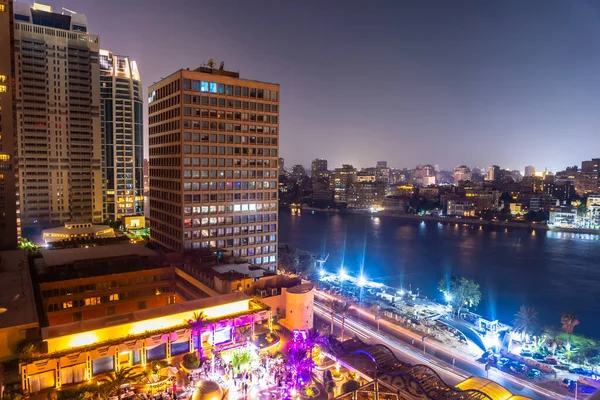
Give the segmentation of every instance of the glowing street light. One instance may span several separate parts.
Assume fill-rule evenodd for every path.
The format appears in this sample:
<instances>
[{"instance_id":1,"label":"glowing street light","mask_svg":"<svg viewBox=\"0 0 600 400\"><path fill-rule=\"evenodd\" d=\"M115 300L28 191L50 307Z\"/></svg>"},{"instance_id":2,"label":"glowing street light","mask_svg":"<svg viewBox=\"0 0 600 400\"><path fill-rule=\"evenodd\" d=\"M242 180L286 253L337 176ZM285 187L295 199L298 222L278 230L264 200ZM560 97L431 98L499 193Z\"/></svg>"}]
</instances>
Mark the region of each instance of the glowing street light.
<instances>
[{"instance_id":1,"label":"glowing street light","mask_svg":"<svg viewBox=\"0 0 600 400\"><path fill-rule=\"evenodd\" d=\"M364 275L360 275L357 281L357 286L360 287L364 287L367 282L367 281Z\"/></svg>"},{"instance_id":2,"label":"glowing street light","mask_svg":"<svg viewBox=\"0 0 600 400\"><path fill-rule=\"evenodd\" d=\"M323 269L320 269L320 272L319 273L321 278L325 277L326 273L327 272Z\"/></svg>"},{"instance_id":3,"label":"glowing street light","mask_svg":"<svg viewBox=\"0 0 600 400\"><path fill-rule=\"evenodd\" d=\"M448 293L446 293L445 292L444 297L447 302L451 302L452 300L452 295Z\"/></svg>"},{"instance_id":4,"label":"glowing street light","mask_svg":"<svg viewBox=\"0 0 600 400\"><path fill-rule=\"evenodd\" d=\"M339 276L341 280L345 280L349 278L349 277L346 272L344 268L345 267L341 267L339 271Z\"/></svg>"}]
</instances>

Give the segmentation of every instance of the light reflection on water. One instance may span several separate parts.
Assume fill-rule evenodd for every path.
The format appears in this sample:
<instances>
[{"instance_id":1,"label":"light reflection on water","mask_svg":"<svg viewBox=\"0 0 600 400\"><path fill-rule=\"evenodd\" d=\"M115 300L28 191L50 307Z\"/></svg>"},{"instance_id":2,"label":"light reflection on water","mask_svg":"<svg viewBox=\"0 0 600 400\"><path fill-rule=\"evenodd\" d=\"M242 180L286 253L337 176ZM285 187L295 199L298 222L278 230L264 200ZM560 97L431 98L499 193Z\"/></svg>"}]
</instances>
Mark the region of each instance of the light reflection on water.
<instances>
[{"instance_id":1,"label":"light reflection on water","mask_svg":"<svg viewBox=\"0 0 600 400\"><path fill-rule=\"evenodd\" d=\"M357 276L363 263L365 273L370 279L405 288L410 284L428 296L438 296L437 285L442 276L454 274L474 278L482 287L482 302L476 311L491 317L497 317L509 323L521 304L535 306L545 324L559 324L561 314L566 311L578 313L581 322L576 331L587 335L600 336L600 322L596 317L600 312L600 301L595 295L600 284L600 236L589 234L535 231L523 229L492 230L488 227L478 227L432 222L405 221L387 217L375 218L353 215L305 214L296 217L282 211L279 220L279 243L289 243L305 250L331 253L326 269L337 270L342 261L348 273Z\"/></svg>"}]
</instances>

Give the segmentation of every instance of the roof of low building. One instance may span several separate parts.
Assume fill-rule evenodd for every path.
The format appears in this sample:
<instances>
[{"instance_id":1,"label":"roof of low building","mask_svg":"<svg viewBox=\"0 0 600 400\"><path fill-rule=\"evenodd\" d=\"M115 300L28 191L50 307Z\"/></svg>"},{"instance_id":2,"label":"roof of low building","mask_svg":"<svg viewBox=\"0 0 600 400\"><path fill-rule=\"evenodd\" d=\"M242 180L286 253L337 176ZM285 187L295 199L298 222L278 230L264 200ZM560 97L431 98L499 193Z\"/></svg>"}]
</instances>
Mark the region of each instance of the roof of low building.
<instances>
[{"instance_id":1,"label":"roof of low building","mask_svg":"<svg viewBox=\"0 0 600 400\"><path fill-rule=\"evenodd\" d=\"M477 390L487 395L493 400L520 400L531 399L521 396L516 396L506 388L497 383L485 378L473 376L456 385L456 387L462 390Z\"/></svg>"},{"instance_id":2,"label":"roof of low building","mask_svg":"<svg viewBox=\"0 0 600 400\"><path fill-rule=\"evenodd\" d=\"M0 252L0 307L7 310L0 314L0 329L12 326L16 326L34 324L38 324L38 319L29 269L27 261L27 256L24 250L13 250Z\"/></svg>"},{"instance_id":3,"label":"roof of low building","mask_svg":"<svg viewBox=\"0 0 600 400\"><path fill-rule=\"evenodd\" d=\"M52 233L57 234L68 234L73 235L97 233L108 229L112 230L111 226L105 225L91 225L93 226L74 227L70 227L70 228L63 226L52 228L45 229L41 232L44 234L48 234Z\"/></svg>"},{"instance_id":4,"label":"roof of low building","mask_svg":"<svg viewBox=\"0 0 600 400\"><path fill-rule=\"evenodd\" d=\"M76 261L128 256L134 255L152 257L158 255L155 251L148 248L143 244L139 243L137 244L128 243L124 244L119 244L103 246L93 246L85 248L74 248L40 251L46 268L54 266L71 264Z\"/></svg>"},{"instance_id":5,"label":"roof of low building","mask_svg":"<svg viewBox=\"0 0 600 400\"><path fill-rule=\"evenodd\" d=\"M230 272L238 273L251 278L258 278L264 276L266 271L262 268L253 266L247 263L240 264L222 264L211 267L216 272L222 274L226 274Z\"/></svg>"}]
</instances>

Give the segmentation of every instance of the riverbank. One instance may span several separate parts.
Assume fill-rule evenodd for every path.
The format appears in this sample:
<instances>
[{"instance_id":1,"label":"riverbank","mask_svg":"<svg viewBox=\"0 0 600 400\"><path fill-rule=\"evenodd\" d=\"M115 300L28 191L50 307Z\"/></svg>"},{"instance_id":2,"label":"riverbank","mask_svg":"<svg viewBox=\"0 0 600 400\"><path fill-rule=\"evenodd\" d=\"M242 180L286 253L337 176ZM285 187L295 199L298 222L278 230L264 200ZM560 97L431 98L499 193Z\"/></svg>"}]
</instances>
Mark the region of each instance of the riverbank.
<instances>
[{"instance_id":1,"label":"riverbank","mask_svg":"<svg viewBox=\"0 0 600 400\"><path fill-rule=\"evenodd\" d=\"M350 210L343 212L336 209L323 209L303 206L301 212L313 212L339 214L347 214L362 215L374 217L391 217L406 220L439 222L443 224L459 224L481 226L490 226L496 228L511 228L561 232L578 233L600 235L600 230L581 228L557 227L549 226L545 223L541 223L521 221L496 221L471 218L448 216L449 217L439 216L423 215L407 214L385 211L378 212L374 213L369 211L355 210Z\"/></svg>"}]
</instances>

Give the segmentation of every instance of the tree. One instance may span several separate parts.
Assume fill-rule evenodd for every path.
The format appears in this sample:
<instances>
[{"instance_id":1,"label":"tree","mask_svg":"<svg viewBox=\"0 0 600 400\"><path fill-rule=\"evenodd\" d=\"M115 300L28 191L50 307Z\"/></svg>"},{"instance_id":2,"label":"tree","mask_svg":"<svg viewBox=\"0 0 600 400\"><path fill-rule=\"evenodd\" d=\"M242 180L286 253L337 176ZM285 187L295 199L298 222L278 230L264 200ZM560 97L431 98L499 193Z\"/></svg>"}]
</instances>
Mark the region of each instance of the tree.
<instances>
[{"instance_id":1,"label":"tree","mask_svg":"<svg viewBox=\"0 0 600 400\"><path fill-rule=\"evenodd\" d=\"M460 317L461 312L464 307L468 308L475 307L478 305L481 299L481 292L478 284L471 279L463 277L454 276L448 281L445 279L440 280L438 288L446 297L448 301L457 311L457 316Z\"/></svg>"},{"instance_id":2,"label":"tree","mask_svg":"<svg viewBox=\"0 0 600 400\"><path fill-rule=\"evenodd\" d=\"M350 308L351 308L351 304L348 302L335 302L333 305L333 309L336 314L340 314L342 319L342 327L341 338L342 342L344 340L345 324L345 319Z\"/></svg>"},{"instance_id":3,"label":"tree","mask_svg":"<svg viewBox=\"0 0 600 400\"><path fill-rule=\"evenodd\" d=\"M296 272L298 266L299 260L298 249L294 247L287 244L280 244L278 247L278 265L279 269L285 272Z\"/></svg>"},{"instance_id":4,"label":"tree","mask_svg":"<svg viewBox=\"0 0 600 400\"><path fill-rule=\"evenodd\" d=\"M121 386L132 381L137 374L134 373L134 367L124 367L112 373L108 382L110 389L111 394L116 395L119 400L121 397Z\"/></svg>"},{"instance_id":5,"label":"tree","mask_svg":"<svg viewBox=\"0 0 600 400\"><path fill-rule=\"evenodd\" d=\"M514 314L515 318L513 322L513 326L515 330L524 334L533 334L536 328L539 326L538 313L533 307L522 305L519 310L515 315Z\"/></svg>"},{"instance_id":6,"label":"tree","mask_svg":"<svg viewBox=\"0 0 600 400\"><path fill-rule=\"evenodd\" d=\"M567 333L568 337L567 344L567 351L570 352L571 340L574 328L580 323L576 314L568 312L562 315L561 319L561 323L563 330Z\"/></svg>"},{"instance_id":7,"label":"tree","mask_svg":"<svg viewBox=\"0 0 600 400\"><path fill-rule=\"evenodd\" d=\"M190 327L192 331L192 334L196 336L197 340L197 345L198 359L201 359L202 355L202 346L201 335L203 331L206 318L203 311L199 312L195 311L193 314L192 318L189 320L187 322Z\"/></svg>"},{"instance_id":8,"label":"tree","mask_svg":"<svg viewBox=\"0 0 600 400\"><path fill-rule=\"evenodd\" d=\"M341 390L343 394L353 392L359 389L360 385L359 381L353 380L347 380L342 386Z\"/></svg>"},{"instance_id":9,"label":"tree","mask_svg":"<svg viewBox=\"0 0 600 400\"><path fill-rule=\"evenodd\" d=\"M600 356L598 346L594 340L590 339L586 339L580 341L577 345L574 350L574 360L578 363L586 365L594 365Z\"/></svg>"},{"instance_id":10,"label":"tree","mask_svg":"<svg viewBox=\"0 0 600 400\"><path fill-rule=\"evenodd\" d=\"M554 327L548 327L544 329L543 334L546 342L550 340L551 349L551 353L554 357L557 347L563 343L563 338L561 337L562 333L558 328Z\"/></svg>"}]
</instances>

